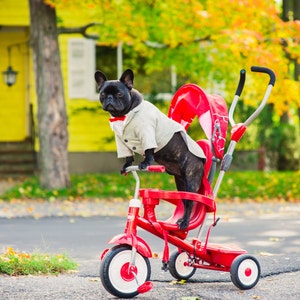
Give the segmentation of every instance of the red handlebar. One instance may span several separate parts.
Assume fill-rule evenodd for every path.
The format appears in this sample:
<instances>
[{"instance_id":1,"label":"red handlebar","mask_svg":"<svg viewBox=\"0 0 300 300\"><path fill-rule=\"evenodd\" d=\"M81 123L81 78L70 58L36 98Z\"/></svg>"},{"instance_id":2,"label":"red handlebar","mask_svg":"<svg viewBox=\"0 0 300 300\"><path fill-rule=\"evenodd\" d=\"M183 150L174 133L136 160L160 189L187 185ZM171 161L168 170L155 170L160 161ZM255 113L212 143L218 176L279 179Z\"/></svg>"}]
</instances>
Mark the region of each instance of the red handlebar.
<instances>
[{"instance_id":1,"label":"red handlebar","mask_svg":"<svg viewBox=\"0 0 300 300\"><path fill-rule=\"evenodd\" d=\"M152 165L147 167L147 171L152 172L165 172L165 167L161 165Z\"/></svg>"}]
</instances>

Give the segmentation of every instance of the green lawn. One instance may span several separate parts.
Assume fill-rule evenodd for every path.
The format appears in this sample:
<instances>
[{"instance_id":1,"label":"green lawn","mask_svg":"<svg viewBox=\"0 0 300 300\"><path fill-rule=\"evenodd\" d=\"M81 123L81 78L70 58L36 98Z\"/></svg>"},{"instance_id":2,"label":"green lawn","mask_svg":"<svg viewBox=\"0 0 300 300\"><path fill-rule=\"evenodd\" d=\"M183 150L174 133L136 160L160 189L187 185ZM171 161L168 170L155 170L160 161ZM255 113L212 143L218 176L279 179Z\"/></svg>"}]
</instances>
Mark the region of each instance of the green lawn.
<instances>
[{"instance_id":1,"label":"green lawn","mask_svg":"<svg viewBox=\"0 0 300 300\"><path fill-rule=\"evenodd\" d=\"M97 174L71 175L71 187L67 189L55 190L47 190L40 188L37 177L32 177L27 179L21 184L15 186L0 196L0 198L5 200L16 199L44 199L48 200L63 199L100 198L122 198L127 199L133 196L135 182L131 174L123 176L118 173L111 173L107 174ZM245 171L241 172L229 171L225 176L218 194L219 200L226 199L247 200L264 201L272 199L294 202L300 201L300 172L265 172ZM176 190L172 176L165 174L140 172L141 182L141 187L150 187L168 190Z\"/></svg>"}]
</instances>

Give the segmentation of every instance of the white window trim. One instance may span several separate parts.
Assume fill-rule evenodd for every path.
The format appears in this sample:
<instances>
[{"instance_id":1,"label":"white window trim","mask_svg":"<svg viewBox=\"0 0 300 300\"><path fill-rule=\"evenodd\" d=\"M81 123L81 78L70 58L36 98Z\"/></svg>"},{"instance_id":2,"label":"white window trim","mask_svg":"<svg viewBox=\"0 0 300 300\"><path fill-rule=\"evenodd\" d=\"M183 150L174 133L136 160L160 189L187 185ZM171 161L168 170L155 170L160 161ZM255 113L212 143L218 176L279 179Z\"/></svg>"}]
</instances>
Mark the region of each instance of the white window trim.
<instances>
[{"instance_id":1,"label":"white window trim","mask_svg":"<svg viewBox=\"0 0 300 300\"><path fill-rule=\"evenodd\" d=\"M95 66L95 41L89 39L79 38L72 38L68 40L68 94L70 99L79 99L98 100L98 95L96 91L94 78Z\"/></svg>"}]
</instances>

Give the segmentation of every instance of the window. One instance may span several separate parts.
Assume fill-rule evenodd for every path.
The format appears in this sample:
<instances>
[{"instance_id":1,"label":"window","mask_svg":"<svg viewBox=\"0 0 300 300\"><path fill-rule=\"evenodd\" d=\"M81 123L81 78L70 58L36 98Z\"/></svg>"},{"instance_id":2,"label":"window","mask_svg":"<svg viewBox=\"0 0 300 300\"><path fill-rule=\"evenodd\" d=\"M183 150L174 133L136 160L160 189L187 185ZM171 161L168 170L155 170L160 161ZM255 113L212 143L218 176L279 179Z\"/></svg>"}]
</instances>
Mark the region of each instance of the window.
<instances>
[{"instance_id":1,"label":"window","mask_svg":"<svg viewBox=\"0 0 300 300\"><path fill-rule=\"evenodd\" d=\"M90 100L94 100L99 99L95 89L94 75L95 69L95 42L91 40L85 39L75 38L73 39L69 39L68 44L68 86L69 98L73 99L80 98L86 98Z\"/></svg>"}]
</instances>

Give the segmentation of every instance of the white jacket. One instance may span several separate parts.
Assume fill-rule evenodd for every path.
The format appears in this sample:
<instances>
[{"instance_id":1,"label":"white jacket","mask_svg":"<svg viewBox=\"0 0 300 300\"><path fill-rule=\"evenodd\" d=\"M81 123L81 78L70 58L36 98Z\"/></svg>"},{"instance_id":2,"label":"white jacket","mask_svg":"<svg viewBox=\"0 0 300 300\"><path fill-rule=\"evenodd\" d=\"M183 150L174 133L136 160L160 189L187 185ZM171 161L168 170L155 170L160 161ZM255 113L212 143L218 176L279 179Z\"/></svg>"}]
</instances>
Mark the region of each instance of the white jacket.
<instances>
[{"instance_id":1,"label":"white jacket","mask_svg":"<svg viewBox=\"0 0 300 300\"><path fill-rule=\"evenodd\" d=\"M110 120L110 124L115 133L115 137L116 141L118 158L133 156L135 152L144 155L145 150L155 148L154 152L157 152L165 146L176 132L181 132L183 137L187 144L189 149L193 154L202 158L206 158L202 150L198 144L188 136L183 126L168 117L164 114L154 105L147 101L143 100L140 104L128 113L124 121L114 121L112 117Z\"/></svg>"}]
</instances>

